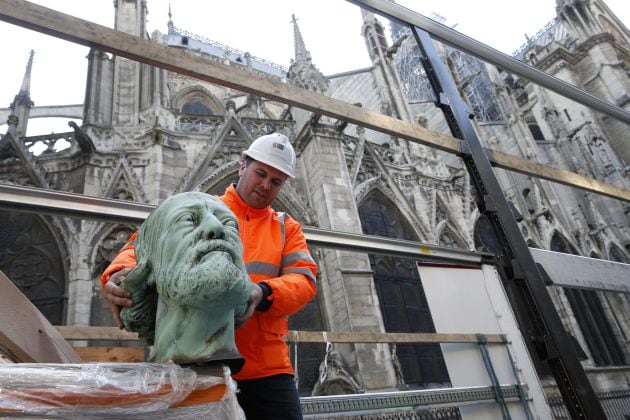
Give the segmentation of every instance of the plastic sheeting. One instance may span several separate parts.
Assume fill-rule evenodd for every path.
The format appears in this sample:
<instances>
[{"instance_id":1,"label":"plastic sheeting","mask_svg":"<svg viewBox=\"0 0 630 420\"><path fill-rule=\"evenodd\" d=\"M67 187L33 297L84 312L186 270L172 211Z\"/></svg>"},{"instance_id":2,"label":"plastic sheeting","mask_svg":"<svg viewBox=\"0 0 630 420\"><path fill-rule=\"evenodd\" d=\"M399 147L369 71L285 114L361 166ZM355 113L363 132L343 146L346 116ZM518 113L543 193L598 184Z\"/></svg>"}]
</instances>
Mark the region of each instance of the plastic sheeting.
<instances>
[{"instance_id":1,"label":"plastic sheeting","mask_svg":"<svg viewBox=\"0 0 630 420\"><path fill-rule=\"evenodd\" d=\"M230 376L229 369L225 368L222 376L199 375L190 368L183 368L175 364L133 363L42 364L33 363L0 364L0 416L27 415L50 418L117 418L124 417L137 419L150 418L177 418L234 419L243 418L235 397L236 385Z\"/></svg>"}]
</instances>

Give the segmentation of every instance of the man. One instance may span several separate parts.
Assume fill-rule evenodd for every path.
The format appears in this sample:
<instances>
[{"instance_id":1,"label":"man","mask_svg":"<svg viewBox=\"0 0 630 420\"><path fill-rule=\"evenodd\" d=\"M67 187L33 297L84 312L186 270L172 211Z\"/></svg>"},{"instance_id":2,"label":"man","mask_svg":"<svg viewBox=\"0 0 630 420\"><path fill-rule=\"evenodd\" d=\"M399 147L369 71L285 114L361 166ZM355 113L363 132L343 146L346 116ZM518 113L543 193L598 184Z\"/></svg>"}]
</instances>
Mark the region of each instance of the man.
<instances>
[{"instance_id":1,"label":"man","mask_svg":"<svg viewBox=\"0 0 630 420\"><path fill-rule=\"evenodd\" d=\"M238 400L248 419L301 419L302 415L287 346L282 337L288 330L287 316L296 312L316 295L315 279L317 268L309 253L300 224L289 216L274 211L270 206L287 179L294 177L296 157L292 146L286 136L275 133L257 138L243 154L238 183L227 188L221 199L235 215L239 224L239 235L243 245L244 261L251 280L257 285L252 288L248 307L243 316L236 319L236 324L242 326L235 331L237 348L245 359L245 364L240 372L234 375L240 389ZM120 310L122 306L131 306L130 296L117 285L135 264L133 242L136 232L101 276L104 296L109 303L116 322L120 325Z\"/></svg>"}]
</instances>

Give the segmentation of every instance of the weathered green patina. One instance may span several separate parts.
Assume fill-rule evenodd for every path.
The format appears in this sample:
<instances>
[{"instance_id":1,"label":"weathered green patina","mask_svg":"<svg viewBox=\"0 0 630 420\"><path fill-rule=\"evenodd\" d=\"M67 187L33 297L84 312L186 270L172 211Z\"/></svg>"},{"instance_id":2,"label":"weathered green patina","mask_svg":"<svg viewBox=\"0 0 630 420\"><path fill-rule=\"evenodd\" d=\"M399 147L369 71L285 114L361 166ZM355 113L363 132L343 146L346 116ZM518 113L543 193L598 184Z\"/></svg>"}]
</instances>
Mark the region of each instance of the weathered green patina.
<instances>
[{"instance_id":1,"label":"weathered green patina","mask_svg":"<svg viewBox=\"0 0 630 420\"><path fill-rule=\"evenodd\" d=\"M137 267L128 274L121 284L132 295L133 307L122 309L121 318L127 330L138 332L149 344L153 344L151 360L157 362L173 361L182 364L202 364L216 361L230 364L233 370L239 370L243 362L234 342L234 318L245 312L250 294L251 283L244 265L236 218L226 205L214 196L196 192L187 192L170 197L154 210L142 225L135 243Z\"/></svg>"}]
</instances>

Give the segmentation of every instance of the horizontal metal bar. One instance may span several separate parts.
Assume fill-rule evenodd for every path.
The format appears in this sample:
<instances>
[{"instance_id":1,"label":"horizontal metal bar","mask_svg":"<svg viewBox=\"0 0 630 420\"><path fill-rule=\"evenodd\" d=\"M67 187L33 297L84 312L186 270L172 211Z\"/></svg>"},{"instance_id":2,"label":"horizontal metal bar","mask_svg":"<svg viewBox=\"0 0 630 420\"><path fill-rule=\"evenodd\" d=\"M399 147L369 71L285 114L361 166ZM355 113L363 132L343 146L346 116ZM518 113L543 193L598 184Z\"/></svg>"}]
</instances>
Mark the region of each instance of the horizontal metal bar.
<instances>
[{"instance_id":1,"label":"horizontal metal bar","mask_svg":"<svg viewBox=\"0 0 630 420\"><path fill-rule=\"evenodd\" d=\"M601 99L572 85L497 50L474 39L402 6L388 0L347 0L350 2L402 23L410 24L429 32L436 39L488 62L532 81L561 95L606 114L626 123L630 123L630 112Z\"/></svg>"},{"instance_id":2,"label":"horizontal metal bar","mask_svg":"<svg viewBox=\"0 0 630 420\"><path fill-rule=\"evenodd\" d=\"M411 257L424 261L433 261L467 263L476 265L480 264L484 256L478 253L433 245L425 244L418 242L396 239L334 231L305 226L303 229L309 244L344 250L367 252L384 255Z\"/></svg>"},{"instance_id":3,"label":"horizontal metal bar","mask_svg":"<svg viewBox=\"0 0 630 420\"><path fill-rule=\"evenodd\" d=\"M90 196L31 187L0 184L0 208L33 213L107 221L112 223L141 224L155 206L131 202Z\"/></svg>"},{"instance_id":4,"label":"horizontal metal bar","mask_svg":"<svg viewBox=\"0 0 630 420\"><path fill-rule=\"evenodd\" d=\"M0 208L33 213L105 221L103 222L140 225L155 206L151 205L63 192L30 187L0 184ZM397 239L326 230L305 225L304 232L309 245L343 250L414 258L427 262L479 265L490 258L490 255ZM541 264L556 286L576 287L615 291L630 293L630 286L627 281L630 276L630 265L561 253L530 248L535 261Z\"/></svg>"},{"instance_id":5,"label":"horizontal metal bar","mask_svg":"<svg viewBox=\"0 0 630 420\"><path fill-rule=\"evenodd\" d=\"M486 386L475 387L421 390L338 395L328 396L304 397L300 399L304 415L329 413L363 412L368 411L432 406L459 405L470 403L480 403L495 402L496 393L492 387ZM521 391L527 393L527 386L507 385L501 387L502 394L506 400L518 400L521 396Z\"/></svg>"},{"instance_id":6,"label":"horizontal metal bar","mask_svg":"<svg viewBox=\"0 0 630 420\"><path fill-rule=\"evenodd\" d=\"M141 224L155 206L131 202L35 188L0 184L0 208L42 214L98 220L114 223L120 223L137 225ZM344 250L368 252L378 254L412 257L424 261L481 264L483 254L415 242L365 235L329 231L312 227L303 227L308 244Z\"/></svg>"},{"instance_id":7,"label":"horizontal metal bar","mask_svg":"<svg viewBox=\"0 0 630 420\"><path fill-rule=\"evenodd\" d=\"M534 260L543 267L555 286L590 289L605 291L613 291L625 293L630 293L630 264L616 262L538 249L530 248Z\"/></svg>"},{"instance_id":8,"label":"horizontal metal bar","mask_svg":"<svg viewBox=\"0 0 630 420\"><path fill-rule=\"evenodd\" d=\"M453 137L424 128L414 123L397 119L295 86L281 79L269 77L248 70L241 66L224 64L180 49L176 49L68 15L22 0L0 0L0 19L18 25L79 44L84 45L201 80L261 96L323 115L338 119L386 134L455 154L461 154L460 141ZM573 173L542 165L532 166L528 160L515 156L511 156L492 151L497 166L535 177L540 177L625 201L630 201L630 190Z\"/></svg>"}]
</instances>

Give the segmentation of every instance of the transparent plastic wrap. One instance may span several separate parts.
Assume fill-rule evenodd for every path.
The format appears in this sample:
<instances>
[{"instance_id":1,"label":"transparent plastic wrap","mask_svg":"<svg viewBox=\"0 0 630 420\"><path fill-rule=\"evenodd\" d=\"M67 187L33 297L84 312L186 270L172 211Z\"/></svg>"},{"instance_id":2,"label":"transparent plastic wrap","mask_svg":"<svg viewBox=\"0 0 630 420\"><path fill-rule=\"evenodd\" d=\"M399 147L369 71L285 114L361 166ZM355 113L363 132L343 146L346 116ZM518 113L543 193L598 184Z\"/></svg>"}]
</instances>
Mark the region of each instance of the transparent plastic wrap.
<instances>
[{"instance_id":1,"label":"transparent plastic wrap","mask_svg":"<svg viewBox=\"0 0 630 420\"><path fill-rule=\"evenodd\" d=\"M136 419L159 415L159 418L189 418L198 417L222 419L239 419L240 412L235 395L236 386L229 373L229 369L225 368L222 376L199 375L191 369L172 364L134 363L42 364L41 363L0 364L0 416L25 415L66 418L96 417L101 418L127 417Z\"/></svg>"}]
</instances>

